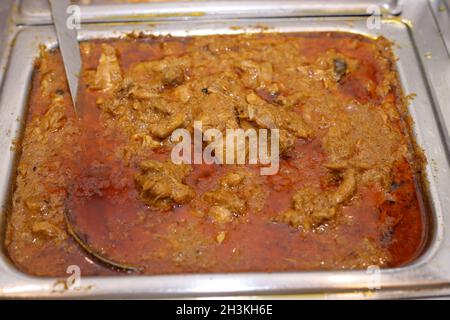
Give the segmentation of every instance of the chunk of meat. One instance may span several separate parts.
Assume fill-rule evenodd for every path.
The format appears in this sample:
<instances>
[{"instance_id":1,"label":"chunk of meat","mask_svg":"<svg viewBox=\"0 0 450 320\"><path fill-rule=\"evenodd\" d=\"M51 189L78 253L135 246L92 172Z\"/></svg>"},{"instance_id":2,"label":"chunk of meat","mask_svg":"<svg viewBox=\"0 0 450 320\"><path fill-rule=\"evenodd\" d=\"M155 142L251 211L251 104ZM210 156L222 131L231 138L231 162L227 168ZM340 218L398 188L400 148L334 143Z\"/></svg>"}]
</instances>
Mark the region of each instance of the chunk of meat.
<instances>
[{"instance_id":1,"label":"chunk of meat","mask_svg":"<svg viewBox=\"0 0 450 320\"><path fill-rule=\"evenodd\" d=\"M220 179L219 184L214 190L204 193L202 197L202 201L206 202L209 208L208 213L207 213L215 222L222 223L230 222L235 217L243 215L249 210L256 211L262 210L265 202L265 196L260 185L250 173L246 172L241 172L231 172L227 173Z\"/></svg>"},{"instance_id":2,"label":"chunk of meat","mask_svg":"<svg viewBox=\"0 0 450 320\"><path fill-rule=\"evenodd\" d=\"M223 133L225 133L226 129L235 129L239 127L237 116L232 99L221 93L210 93L202 98L199 102L195 119L202 122L203 130L211 129L215 129L219 130Z\"/></svg>"},{"instance_id":3,"label":"chunk of meat","mask_svg":"<svg viewBox=\"0 0 450 320\"><path fill-rule=\"evenodd\" d=\"M312 65L313 69L317 71L314 73L314 77L318 79L322 80L324 86L328 89L336 89L339 82L348 74L352 72L358 68L358 62L355 60L345 56L333 49L327 51L324 55L320 56Z\"/></svg>"},{"instance_id":4,"label":"chunk of meat","mask_svg":"<svg viewBox=\"0 0 450 320\"><path fill-rule=\"evenodd\" d=\"M117 125L133 139L137 134L142 136L149 135L155 140L162 139L166 139L175 129L187 126L192 121L192 111L183 104L177 101L172 101L163 97L157 97L148 100L130 99L125 99L122 97L116 97L101 102L100 107L114 118L115 125ZM161 144L152 144L157 148Z\"/></svg>"},{"instance_id":5,"label":"chunk of meat","mask_svg":"<svg viewBox=\"0 0 450 320\"><path fill-rule=\"evenodd\" d=\"M340 186L334 191L324 191L319 188L307 187L297 191L292 198L292 208L282 213L280 220L296 228L300 227L306 230L310 230L336 217L340 205L349 200L356 191L356 184L355 173L353 169L349 169L344 173Z\"/></svg>"},{"instance_id":6,"label":"chunk of meat","mask_svg":"<svg viewBox=\"0 0 450 320\"><path fill-rule=\"evenodd\" d=\"M162 118L160 122L149 128L151 134L156 137L163 139L167 137L176 129L185 126L186 122L187 115L183 113L179 113L168 117Z\"/></svg>"},{"instance_id":7,"label":"chunk of meat","mask_svg":"<svg viewBox=\"0 0 450 320\"><path fill-rule=\"evenodd\" d=\"M191 167L187 165L176 165L169 161L161 162L154 160L149 160L141 162L141 173L135 176L135 180L141 197L147 205L154 208L164 210L168 210L175 205L183 204L188 202L195 197L195 192L187 185L183 183L184 178L190 173Z\"/></svg>"},{"instance_id":8,"label":"chunk of meat","mask_svg":"<svg viewBox=\"0 0 450 320\"><path fill-rule=\"evenodd\" d=\"M398 132L392 128L388 121L383 115L381 110L371 105L352 104L344 111L336 112L334 124L329 128L323 140L323 146L328 155L330 162L327 166L329 168L354 168L362 171L360 178L364 184L371 183L375 183L384 188L388 188L392 182L391 169L394 163L406 155L407 151L401 142L401 138Z\"/></svg>"},{"instance_id":9,"label":"chunk of meat","mask_svg":"<svg viewBox=\"0 0 450 320\"><path fill-rule=\"evenodd\" d=\"M342 181L341 183L335 192L333 196L333 203L337 204L341 204L348 200L354 193L356 190L356 185L355 170L351 168L345 171L343 175Z\"/></svg>"},{"instance_id":10,"label":"chunk of meat","mask_svg":"<svg viewBox=\"0 0 450 320\"><path fill-rule=\"evenodd\" d=\"M223 206L216 205L212 206L208 212L208 215L213 218L214 221L222 224L223 223L231 222L235 214L231 210L224 206ZM214 202L214 199L210 199L213 200ZM239 198L238 201L240 201Z\"/></svg>"},{"instance_id":11,"label":"chunk of meat","mask_svg":"<svg viewBox=\"0 0 450 320\"><path fill-rule=\"evenodd\" d=\"M137 63L128 69L116 95L96 101L102 109L114 117L118 126L131 137L137 134L151 136L157 143L151 144L156 148L160 146L158 139L167 139L176 128L184 127L190 123L192 111L186 104L190 97L189 87L185 86L178 91L178 87L185 79L188 66L185 58L167 57L163 59ZM163 95L163 91L173 89L173 94Z\"/></svg>"},{"instance_id":12,"label":"chunk of meat","mask_svg":"<svg viewBox=\"0 0 450 320\"><path fill-rule=\"evenodd\" d=\"M66 108L64 104L64 98L60 95L55 95L52 99L49 107L47 111L42 118L40 124L40 129L43 131L55 131L61 128L64 124L66 117Z\"/></svg>"},{"instance_id":13,"label":"chunk of meat","mask_svg":"<svg viewBox=\"0 0 450 320\"><path fill-rule=\"evenodd\" d=\"M272 81L273 68L271 62L257 62L250 60L244 60L239 63L237 67L240 72L241 80L246 87L252 88L256 89L256 88L268 86Z\"/></svg>"},{"instance_id":14,"label":"chunk of meat","mask_svg":"<svg viewBox=\"0 0 450 320\"><path fill-rule=\"evenodd\" d=\"M334 60L333 58L333 63L335 76L337 81L339 82L342 78L348 71L347 63L346 63L345 59L341 58L335 58Z\"/></svg>"},{"instance_id":15,"label":"chunk of meat","mask_svg":"<svg viewBox=\"0 0 450 320\"><path fill-rule=\"evenodd\" d=\"M202 196L208 203L212 205L211 209L209 211L209 215L213 217L214 221L221 223L223 223L231 221L233 217L243 214L246 209L246 201L239 196L237 188L239 184L243 183L244 177L242 174L234 173L230 173L223 176L217 189L206 193Z\"/></svg>"},{"instance_id":16,"label":"chunk of meat","mask_svg":"<svg viewBox=\"0 0 450 320\"><path fill-rule=\"evenodd\" d=\"M97 69L94 74L87 74L88 78L88 83L91 89L102 90L105 92L113 92L120 88L123 79L120 65L115 48L108 44L101 44L102 52Z\"/></svg>"},{"instance_id":17,"label":"chunk of meat","mask_svg":"<svg viewBox=\"0 0 450 320\"><path fill-rule=\"evenodd\" d=\"M241 109L239 113L240 118L255 123L259 128L270 129L279 129L280 145L280 153L284 154L292 148L297 138L301 138L308 139L313 137L313 132L305 122L300 114L287 108L266 103L253 92L246 97L249 104L245 109Z\"/></svg>"},{"instance_id":18,"label":"chunk of meat","mask_svg":"<svg viewBox=\"0 0 450 320\"><path fill-rule=\"evenodd\" d=\"M203 98L211 94L221 94L230 99L235 106L242 106L246 105L245 98L246 90L240 81L236 77L236 75L229 71L225 71L218 74L214 74L207 76L203 76L197 79L193 79L189 82L193 92L197 97L201 97Z\"/></svg>"},{"instance_id":19,"label":"chunk of meat","mask_svg":"<svg viewBox=\"0 0 450 320\"><path fill-rule=\"evenodd\" d=\"M144 99L149 99L157 96L161 91L179 86L185 81L188 68L189 68L189 60L183 57L174 57L171 56L158 60L138 63L131 67L127 73L124 81L124 85L128 90L130 95L135 98Z\"/></svg>"},{"instance_id":20,"label":"chunk of meat","mask_svg":"<svg viewBox=\"0 0 450 320\"><path fill-rule=\"evenodd\" d=\"M132 136L132 140L140 143L142 147L147 148L156 148L161 146L161 143L152 138L150 135L142 134L136 134Z\"/></svg>"},{"instance_id":21,"label":"chunk of meat","mask_svg":"<svg viewBox=\"0 0 450 320\"><path fill-rule=\"evenodd\" d=\"M67 236L67 235L64 230L61 229L57 226L47 221L39 221L32 224L32 232L38 236L41 237L48 239L52 239L56 238L57 239L64 240Z\"/></svg>"},{"instance_id":22,"label":"chunk of meat","mask_svg":"<svg viewBox=\"0 0 450 320\"><path fill-rule=\"evenodd\" d=\"M184 127L191 122L192 115L192 111L187 108L183 103L162 98L155 98L144 102L134 110L139 120L147 124L148 130L154 137L162 139L167 138L175 129ZM139 105L138 101L135 105Z\"/></svg>"},{"instance_id":23,"label":"chunk of meat","mask_svg":"<svg viewBox=\"0 0 450 320\"><path fill-rule=\"evenodd\" d=\"M235 187L241 183L244 179L244 175L243 174L235 173L231 172L223 176L221 180L221 185L225 187L231 187L229 188Z\"/></svg>"},{"instance_id":24,"label":"chunk of meat","mask_svg":"<svg viewBox=\"0 0 450 320\"><path fill-rule=\"evenodd\" d=\"M46 72L42 77L40 84L40 88L41 96L44 98L50 98L53 93L54 82L56 81L55 76L55 74L51 72Z\"/></svg>"},{"instance_id":25,"label":"chunk of meat","mask_svg":"<svg viewBox=\"0 0 450 320\"><path fill-rule=\"evenodd\" d=\"M249 106L249 120L257 123L260 127L268 129L283 129L291 133L298 138L312 138L312 132L302 118L301 115L296 112L291 111L272 105L265 105L256 107L252 106Z\"/></svg>"},{"instance_id":26,"label":"chunk of meat","mask_svg":"<svg viewBox=\"0 0 450 320\"><path fill-rule=\"evenodd\" d=\"M336 207L333 203L332 197L332 193L323 191L317 188L307 187L296 192L292 199L292 208L291 208L281 214L280 220L296 228L302 227L306 231L318 226L328 220L332 219L336 214Z\"/></svg>"}]
</instances>

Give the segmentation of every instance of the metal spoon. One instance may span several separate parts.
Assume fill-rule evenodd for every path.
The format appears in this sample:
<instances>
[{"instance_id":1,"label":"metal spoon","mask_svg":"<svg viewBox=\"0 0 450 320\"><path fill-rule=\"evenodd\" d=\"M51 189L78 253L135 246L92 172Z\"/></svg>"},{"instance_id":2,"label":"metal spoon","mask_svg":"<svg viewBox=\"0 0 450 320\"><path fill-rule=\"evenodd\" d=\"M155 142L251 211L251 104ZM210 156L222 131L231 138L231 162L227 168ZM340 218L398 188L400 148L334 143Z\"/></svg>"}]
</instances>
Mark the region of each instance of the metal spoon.
<instances>
[{"instance_id":1,"label":"metal spoon","mask_svg":"<svg viewBox=\"0 0 450 320\"><path fill-rule=\"evenodd\" d=\"M60 49L63 59L66 75L68 82L75 113L78 117L78 112L76 106L76 102L79 78L78 78L81 67L81 59L76 26L71 26L68 22L71 17L68 9L71 5L70 0L49 0L54 24L56 31Z\"/></svg>"},{"instance_id":2,"label":"metal spoon","mask_svg":"<svg viewBox=\"0 0 450 320\"><path fill-rule=\"evenodd\" d=\"M72 18L70 10L71 3L70 0L49 0L60 49L68 82L74 110L77 118L79 114L76 105L77 92L78 90L79 75L81 68L81 58L77 34L77 26L70 23ZM69 234L79 243L81 247L98 259L107 264L117 268L134 271L138 268L123 264L114 261L108 258L93 248L87 240L79 234L78 229L73 216L73 212L66 208L65 213L65 218Z\"/></svg>"},{"instance_id":3,"label":"metal spoon","mask_svg":"<svg viewBox=\"0 0 450 320\"><path fill-rule=\"evenodd\" d=\"M137 271L141 269L139 266L129 264L115 257L110 256L105 246L109 246L112 240L108 240L108 234L112 231L108 229L109 222L119 223L114 218L117 210L99 210L92 199L82 197L78 197L69 194L66 200L64 211L67 228L69 233L80 245L87 252L104 263L116 268L128 271ZM108 197L103 199L108 202ZM107 217L113 217L110 221ZM100 216L100 222L98 219Z\"/></svg>"}]
</instances>

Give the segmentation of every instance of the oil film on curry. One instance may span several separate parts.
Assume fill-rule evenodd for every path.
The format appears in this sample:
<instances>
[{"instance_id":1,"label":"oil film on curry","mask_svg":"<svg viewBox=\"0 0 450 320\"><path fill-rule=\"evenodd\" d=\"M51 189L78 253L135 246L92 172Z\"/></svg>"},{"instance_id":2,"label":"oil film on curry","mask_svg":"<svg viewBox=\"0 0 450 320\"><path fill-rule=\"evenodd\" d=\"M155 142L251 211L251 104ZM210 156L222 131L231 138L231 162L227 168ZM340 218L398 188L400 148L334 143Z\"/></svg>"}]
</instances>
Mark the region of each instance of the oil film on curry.
<instances>
[{"instance_id":1,"label":"oil film on curry","mask_svg":"<svg viewBox=\"0 0 450 320\"><path fill-rule=\"evenodd\" d=\"M423 245L426 222L418 175L422 167L422 158L415 150L404 96L398 78L390 42L382 37L375 39L343 32L311 32L307 33L271 33L185 37L155 36L129 36L121 39L84 41L81 45L83 63L78 98L79 120L74 115L59 51L43 49L36 62L29 102L29 108L5 243L9 256L20 269L30 274L42 276L64 276L68 265L79 265L84 275L108 275L129 272L146 274L177 273L353 269L400 266L415 258Z\"/></svg>"}]
</instances>

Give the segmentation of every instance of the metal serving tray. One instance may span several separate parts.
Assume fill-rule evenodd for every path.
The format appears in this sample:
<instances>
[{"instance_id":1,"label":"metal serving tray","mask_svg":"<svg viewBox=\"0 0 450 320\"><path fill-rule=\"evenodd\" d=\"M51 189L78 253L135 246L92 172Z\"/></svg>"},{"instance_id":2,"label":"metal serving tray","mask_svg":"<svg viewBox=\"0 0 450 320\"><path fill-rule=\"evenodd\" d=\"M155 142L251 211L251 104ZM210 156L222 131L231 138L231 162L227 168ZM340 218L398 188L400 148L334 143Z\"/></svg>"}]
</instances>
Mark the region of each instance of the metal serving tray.
<instances>
[{"instance_id":1,"label":"metal serving tray","mask_svg":"<svg viewBox=\"0 0 450 320\"><path fill-rule=\"evenodd\" d=\"M83 277L78 290L61 290L61 279L33 277L22 273L9 261L2 248L0 255L0 296L9 297L110 297L114 298L155 297L289 295L293 297L335 298L344 297L406 297L450 294L450 235L445 231L450 230L450 180L448 130L444 126L443 114L449 114L449 79L441 75L450 69L450 60L443 41L436 29L428 2L424 0L417 0L398 18L383 18L380 30L369 30L364 17L342 18L303 18L197 21L182 21L162 22L158 24L83 25L78 39L115 38L133 31L141 31L148 34L182 36L255 32L343 31L372 36L382 35L395 42L394 49L399 59L397 66L405 93L413 93L417 95L408 108L414 121L414 133L428 160L425 172L428 180L428 186L425 191L430 202L430 231L428 244L420 257L407 266L381 270L379 277L381 290L372 291L368 289L373 282L373 273L364 270L257 273L197 274L145 276ZM15 175L14 165L17 154L11 147L14 138L20 136L27 109L27 101L34 60L38 55L40 43L52 48L57 45L55 32L51 26L23 27L16 37L0 98L0 176L0 202L6 209L11 197L10 191ZM0 242L3 243L6 214L5 208L0 216Z\"/></svg>"},{"instance_id":2,"label":"metal serving tray","mask_svg":"<svg viewBox=\"0 0 450 320\"><path fill-rule=\"evenodd\" d=\"M227 1L213 0L189 0L180 1L160 0L160 2L125 4L126 0L93 0L91 5L83 5L81 0L75 0L74 4L80 4L81 12L81 18L83 22L114 21L133 21L179 19L220 17L220 18L259 17L327 16L334 15L368 15L367 8L373 5L378 5L383 13L400 14L401 7L398 0L279 0L231 0ZM20 0L18 22L22 24L46 24L51 23L51 17L47 0Z\"/></svg>"}]
</instances>

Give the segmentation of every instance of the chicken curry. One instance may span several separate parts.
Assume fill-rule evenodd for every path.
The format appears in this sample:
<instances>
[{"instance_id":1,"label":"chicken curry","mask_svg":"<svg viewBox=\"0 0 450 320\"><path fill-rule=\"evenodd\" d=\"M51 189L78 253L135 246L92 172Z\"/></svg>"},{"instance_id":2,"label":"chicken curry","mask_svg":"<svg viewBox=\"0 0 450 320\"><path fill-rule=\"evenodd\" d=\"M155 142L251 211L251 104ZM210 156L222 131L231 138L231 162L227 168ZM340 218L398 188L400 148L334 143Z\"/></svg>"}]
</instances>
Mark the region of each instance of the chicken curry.
<instances>
[{"instance_id":1,"label":"chicken curry","mask_svg":"<svg viewBox=\"0 0 450 320\"><path fill-rule=\"evenodd\" d=\"M65 276L68 265L78 265L83 275L117 274L126 271L145 274L343 269L359 269L371 266L392 267L408 263L420 254L426 235L426 209L422 196L420 175L424 161L411 136L407 102L399 83L390 42L384 38L372 39L349 33L273 33L187 37L137 36L111 40L91 40L81 44L83 65L77 103L78 117L74 114L59 50L43 50L36 63L29 100L29 109L22 141L6 235L5 247L12 261L25 273L42 276ZM251 164L174 164L170 157L174 142L170 135L179 127L192 131L194 121L202 121L204 127L224 132L228 129L279 129L280 160L277 174L264 176L259 173L259 166Z\"/></svg>"}]
</instances>

